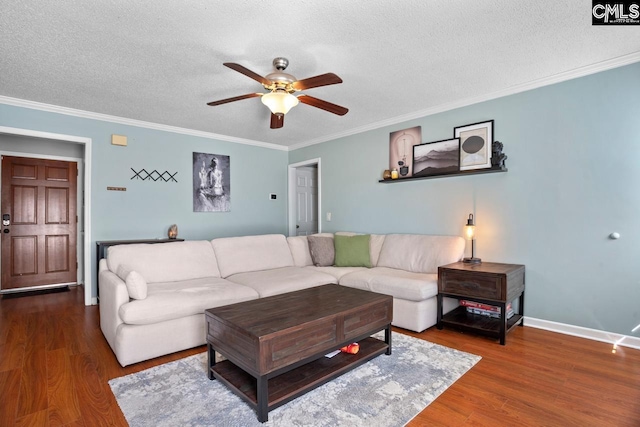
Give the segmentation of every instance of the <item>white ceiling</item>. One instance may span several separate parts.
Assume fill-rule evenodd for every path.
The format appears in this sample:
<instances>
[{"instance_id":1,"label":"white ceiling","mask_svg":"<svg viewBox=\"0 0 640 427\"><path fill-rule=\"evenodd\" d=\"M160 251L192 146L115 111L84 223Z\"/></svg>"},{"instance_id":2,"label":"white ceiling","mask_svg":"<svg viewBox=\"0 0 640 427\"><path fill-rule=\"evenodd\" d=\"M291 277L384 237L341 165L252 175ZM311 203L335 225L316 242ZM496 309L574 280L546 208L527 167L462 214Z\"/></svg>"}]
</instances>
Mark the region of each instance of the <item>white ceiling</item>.
<instances>
[{"instance_id":1,"label":"white ceiling","mask_svg":"<svg viewBox=\"0 0 640 427\"><path fill-rule=\"evenodd\" d=\"M284 0L280 1L208 0L89 1L85 0L0 0L0 96L14 98L232 137L287 146L301 146L368 129L511 90L598 63L631 55L632 61L640 60L640 26L592 26L590 0L359 0ZM286 115L284 129L269 129L269 111L257 97L210 108L206 102L263 90L259 83L222 65L223 61L239 63L263 76L272 71L271 60L282 55L291 61L287 71L300 79L334 71L345 83L312 89L304 93L347 107L350 113L340 117L301 103Z\"/></svg>"}]
</instances>

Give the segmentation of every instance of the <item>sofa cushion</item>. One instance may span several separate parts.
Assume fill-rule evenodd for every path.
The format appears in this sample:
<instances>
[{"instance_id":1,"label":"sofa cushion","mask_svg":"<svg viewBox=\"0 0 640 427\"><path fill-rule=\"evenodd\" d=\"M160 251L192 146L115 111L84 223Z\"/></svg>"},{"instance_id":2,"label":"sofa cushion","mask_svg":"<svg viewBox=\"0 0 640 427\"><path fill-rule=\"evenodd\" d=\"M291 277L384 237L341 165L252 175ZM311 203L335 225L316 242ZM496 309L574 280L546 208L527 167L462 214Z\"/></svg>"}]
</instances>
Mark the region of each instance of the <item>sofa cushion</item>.
<instances>
[{"instance_id":1,"label":"sofa cushion","mask_svg":"<svg viewBox=\"0 0 640 427\"><path fill-rule=\"evenodd\" d=\"M147 296L147 282L141 274L134 270L130 270L125 267L121 267L120 270L124 270L117 276L124 277L124 282L127 287L127 292L129 293L129 297L135 299L145 299Z\"/></svg>"},{"instance_id":2,"label":"sofa cushion","mask_svg":"<svg viewBox=\"0 0 640 427\"><path fill-rule=\"evenodd\" d=\"M225 278L235 274L294 266L293 258L286 239L284 235L259 235L241 237L219 238L211 241L221 274Z\"/></svg>"},{"instance_id":3,"label":"sofa cushion","mask_svg":"<svg viewBox=\"0 0 640 427\"><path fill-rule=\"evenodd\" d=\"M364 235L346 236L338 234L334 236L335 252L335 266L340 267L371 267L370 248L370 235Z\"/></svg>"},{"instance_id":4,"label":"sofa cushion","mask_svg":"<svg viewBox=\"0 0 640 427\"><path fill-rule=\"evenodd\" d=\"M333 266L334 264L335 256L334 239L331 237L316 236L312 235L307 238L313 265L320 267Z\"/></svg>"},{"instance_id":5,"label":"sofa cushion","mask_svg":"<svg viewBox=\"0 0 640 427\"><path fill-rule=\"evenodd\" d=\"M227 277L227 280L250 287L257 291L260 297L265 297L327 284L337 284L337 280L332 276L328 274L299 267L286 267L282 268L274 269L264 271L241 273Z\"/></svg>"},{"instance_id":6,"label":"sofa cushion","mask_svg":"<svg viewBox=\"0 0 640 427\"><path fill-rule=\"evenodd\" d=\"M339 267L331 266L321 267L311 266L307 266L304 268L309 270L321 272L330 275L334 277L338 280L346 274L356 271L365 270L365 267Z\"/></svg>"},{"instance_id":7,"label":"sofa cushion","mask_svg":"<svg viewBox=\"0 0 640 427\"><path fill-rule=\"evenodd\" d=\"M339 283L342 285L371 291L389 295L397 298L414 301L422 301L436 296L438 292L437 278L437 274L416 273L400 270L382 267L375 267L375 268L358 271L347 274L341 277Z\"/></svg>"},{"instance_id":8,"label":"sofa cushion","mask_svg":"<svg viewBox=\"0 0 640 427\"><path fill-rule=\"evenodd\" d=\"M439 266L459 261L464 254L465 240L459 236L441 236L398 234L392 234L385 236L377 266L409 271L419 273L436 273Z\"/></svg>"},{"instance_id":9,"label":"sofa cushion","mask_svg":"<svg viewBox=\"0 0 640 427\"><path fill-rule=\"evenodd\" d=\"M140 273L148 283L179 281L208 277L221 277L211 245L209 241L185 241L180 242L149 244L139 244L121 245L109 247L107 253L107 263L109 270L117 274L121 266Z\"/></svg>"},{"instance_id":10,"label":"sofa cushion","mask_svg":"<svg viewBox=\"0 0 640 427\"><path fill-rule=\"evenodd\" d=\"M313 265L308 243L307 236L291 236L287 238L287 242L293 258L294 266L301 267Z\"/></svg>"},{"instance_id":11,"label":"sofa cushion","mask_svg":"<svg viewBox=\"0 0 640 427\"><path fill-rule=\"evenodd\" d=\"M258 293L252 289L220 278L210 277L176 282L161 282L149 287L147 298L143 300L134 300L121 306L119 310L120 317L125 324L140 325L151 324L201 313L210 308L259 298Z\"/></svg>"},{"instance_id":12,"label":"sofa cushion","mask_svg":"<svg viewBox=\"0 0 640 427\"><path fill-rule=\"evenodd\" d=\"M370 247L371 263L373 267L377 266L379 259L380 253L385 239L385 235L381 235L371 234L370 243Z\"/></svg>"}]
</instances>

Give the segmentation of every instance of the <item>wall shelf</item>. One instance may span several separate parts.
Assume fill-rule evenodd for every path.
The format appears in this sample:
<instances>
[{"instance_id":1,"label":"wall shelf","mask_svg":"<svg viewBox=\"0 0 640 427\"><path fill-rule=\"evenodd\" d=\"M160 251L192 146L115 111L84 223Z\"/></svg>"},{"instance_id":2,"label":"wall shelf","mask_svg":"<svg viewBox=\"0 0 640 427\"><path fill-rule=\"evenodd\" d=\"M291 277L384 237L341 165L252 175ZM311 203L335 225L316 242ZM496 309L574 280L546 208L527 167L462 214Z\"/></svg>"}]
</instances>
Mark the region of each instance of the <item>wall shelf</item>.
<instances>
[{"instance_id":1,"label":"wall shelf","mask_svg":"<svg viewBox=\"0 0 640 427\"><path fill-rule=\"evenodd\" d=\"M505 167L503 168L493 168L463 171L447 174L428 176L413 177L393 179L384 180L379 180L378 182L387 184L388 183L394 183L410 181L429 179L441 178L474 175L480 174L499 173L507 172L509 170Z\"/></svg>"}]
</instances>

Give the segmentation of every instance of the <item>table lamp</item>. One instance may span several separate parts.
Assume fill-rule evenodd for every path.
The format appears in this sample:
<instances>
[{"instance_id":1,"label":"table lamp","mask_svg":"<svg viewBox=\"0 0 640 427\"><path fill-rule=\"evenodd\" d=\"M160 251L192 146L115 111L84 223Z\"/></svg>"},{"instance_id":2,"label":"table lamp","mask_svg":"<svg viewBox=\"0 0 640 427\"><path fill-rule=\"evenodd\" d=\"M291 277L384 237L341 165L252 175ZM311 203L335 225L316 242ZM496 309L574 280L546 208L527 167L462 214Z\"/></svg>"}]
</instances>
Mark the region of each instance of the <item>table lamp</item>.
<instances>
[{"instance_id":1,"label":"table lamp","mask_svg":"<svg viewBox=\"0 0 640 427\"><path fill-rule=\"evenodd\" d=\"M475 231L475 227L473 214L469 214L469 217L465 226L465 231L466 239L471 241L471 258L467 257L463 258L463 263L470 263L474 264L481 263L481 259L474 256Z\"/></svg>"}]
</instances>

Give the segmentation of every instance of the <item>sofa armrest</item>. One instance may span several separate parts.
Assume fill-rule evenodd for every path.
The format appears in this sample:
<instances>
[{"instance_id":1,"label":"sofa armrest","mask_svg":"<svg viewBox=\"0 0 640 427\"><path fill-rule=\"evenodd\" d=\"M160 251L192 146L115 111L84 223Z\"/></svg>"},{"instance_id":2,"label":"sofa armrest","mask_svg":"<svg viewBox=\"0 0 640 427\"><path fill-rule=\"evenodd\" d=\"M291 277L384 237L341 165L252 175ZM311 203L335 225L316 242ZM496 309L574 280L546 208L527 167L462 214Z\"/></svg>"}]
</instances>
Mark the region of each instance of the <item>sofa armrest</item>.
<instances>
[{"instance_id":1,"label":"sofa armrest","mask_svg":"<svg viewBox=\"0 0 640 427\"><path fill-rule=\"evenodd\" d=\"M101 259L99 265L99 299L100 327L111 348L115 351L115 339L118 326L123 323L119 315L119 308L124 304L129 302L130 298L124 281L119 277L108 269L105 259Z\"/></svg>"}]
</instances>

